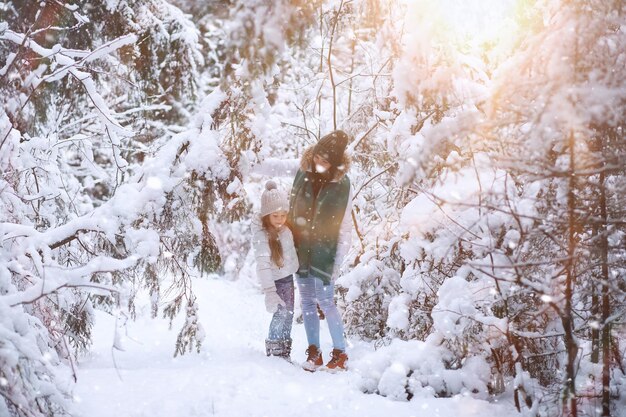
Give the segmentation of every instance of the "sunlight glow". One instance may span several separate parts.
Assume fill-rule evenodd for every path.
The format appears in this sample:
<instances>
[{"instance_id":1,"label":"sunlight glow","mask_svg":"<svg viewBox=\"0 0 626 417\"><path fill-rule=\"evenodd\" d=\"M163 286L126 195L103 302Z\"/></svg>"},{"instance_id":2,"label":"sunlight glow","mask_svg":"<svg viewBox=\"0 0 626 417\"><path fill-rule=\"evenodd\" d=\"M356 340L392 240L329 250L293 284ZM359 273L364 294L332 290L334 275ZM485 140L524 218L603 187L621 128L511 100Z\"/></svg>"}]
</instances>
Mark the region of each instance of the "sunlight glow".
<instances>
[{"instance_id":1,"label":"sunlight glow","mask_svg":"<svg viewBox=\"0 0 626 417\"><path fill-rule=\"evenodd\" d=\"M406 23L429 26L432 35L441 42L465 52L475 52L479 49L490 49L499 44L506 43L513 38L518 29L516 15L524 0L401 0L407 5L410 11Z\"/></svg>"},{"instance_id":2,"label":"sunlight glow","mask_svg":"<svg viewBox=\"0 0 626 417\"><path fill-rule=\"evenodd\" d=\"M490 42L496 42L508 32L514 31L516 27L513 17L516 1L512 0L440 0L441 15L447 30L455 41L468 43L474 46L478 46Z\"/></svg>"}]
</instances>

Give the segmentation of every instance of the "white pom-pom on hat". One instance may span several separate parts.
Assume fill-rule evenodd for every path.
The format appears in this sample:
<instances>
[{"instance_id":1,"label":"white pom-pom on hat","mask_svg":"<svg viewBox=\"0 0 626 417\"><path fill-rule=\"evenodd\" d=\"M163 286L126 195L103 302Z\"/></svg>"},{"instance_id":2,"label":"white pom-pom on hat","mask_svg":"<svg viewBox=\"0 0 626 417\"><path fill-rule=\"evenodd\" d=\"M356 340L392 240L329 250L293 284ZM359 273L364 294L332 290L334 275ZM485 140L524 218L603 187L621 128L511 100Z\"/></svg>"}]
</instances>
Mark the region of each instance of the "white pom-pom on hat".
<instances>
[{"instance_id":1,"label":"white pom-pom on hat","mask_svg":"<svg viewBox=\"0 0 626 417\"><path fill-rule=\"evenodd\" d=\"M265 185L265 189L269 191L270 190L276 189L278 188L276 183L274 181L270 180L268 181L267 181Z\"/></svg>"}]
</instances>

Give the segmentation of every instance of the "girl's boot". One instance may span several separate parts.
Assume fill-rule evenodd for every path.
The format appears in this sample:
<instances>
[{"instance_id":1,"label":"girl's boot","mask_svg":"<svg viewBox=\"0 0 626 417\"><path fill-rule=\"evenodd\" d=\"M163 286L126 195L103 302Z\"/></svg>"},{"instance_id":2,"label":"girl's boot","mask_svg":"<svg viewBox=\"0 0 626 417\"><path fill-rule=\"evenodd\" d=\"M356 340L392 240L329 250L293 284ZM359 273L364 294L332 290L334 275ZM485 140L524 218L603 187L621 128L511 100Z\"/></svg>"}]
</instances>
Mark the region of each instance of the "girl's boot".
<instances>
[{"instance_id":1,"label":"girl's boot","mask_svg":"<svg viewBox=\"0 0 626 417\"><path fill-rule=\"evenodd\" d=\"M282 354L278 356L280 356L288 361L292 360L291 359L290 357L292 345L292 340L290 337L289 339L285 339L281 341L282 343Z\"/></svg>"},{"instance_id":2,"label":"girl's boot","mask_svg":"<svg viewBox=\"0 0 626 417\"><path fill-rule=\"evenodd\" d=\"M284 341L280 340L274 340L266 339L265 342L266 352L266 356L283 356L284 348Z\"/></svg>"}]
</instances>

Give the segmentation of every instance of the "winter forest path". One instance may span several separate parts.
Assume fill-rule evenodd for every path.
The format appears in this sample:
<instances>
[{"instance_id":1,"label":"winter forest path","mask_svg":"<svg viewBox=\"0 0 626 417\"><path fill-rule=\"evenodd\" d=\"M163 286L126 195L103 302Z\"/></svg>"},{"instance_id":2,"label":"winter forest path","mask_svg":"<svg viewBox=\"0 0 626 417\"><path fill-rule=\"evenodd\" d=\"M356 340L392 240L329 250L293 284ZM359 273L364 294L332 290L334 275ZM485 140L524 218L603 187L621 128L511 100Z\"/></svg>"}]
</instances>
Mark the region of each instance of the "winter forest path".
<instances>
[{"instance_id":1,"label":"winter forest path","mask_svg":"<svg viewBox=\"0 0 626 417\"><path fill-rule=\"evenodd\" d=\"M381 396L364 394L359 389L359 368L368 365L358 361L359 352L372 349L367 345L350 346L349 352L353 358L351 371L332 375L325 372L309 373L278 358L266 358L264 351L264 340L270 317L265 311L262 295L245 280L234 282L202 279L195 282L200 318L206 334L200 354L194 352L173 359L175 342L180 323L175 321L173 330L169 330L167 320L149 318L149 310L138 312L138 320L127 324L123 351L111 349L114 337L115 321L110 315L98 313L94 333L94 343L90 355L80 361L77 372L78 382L74 390L77 415L85 417L300 417L342 416L347 417L416 416L443 417L503 415L501 406L465 397L446 399L427 398L404 402L393 401ZM292 356L296 361L303 361L306 342L302 324L294 323L294 348ZM322 351L330 352L330 341L322 338Z\"/></svg>"}]
</instances>

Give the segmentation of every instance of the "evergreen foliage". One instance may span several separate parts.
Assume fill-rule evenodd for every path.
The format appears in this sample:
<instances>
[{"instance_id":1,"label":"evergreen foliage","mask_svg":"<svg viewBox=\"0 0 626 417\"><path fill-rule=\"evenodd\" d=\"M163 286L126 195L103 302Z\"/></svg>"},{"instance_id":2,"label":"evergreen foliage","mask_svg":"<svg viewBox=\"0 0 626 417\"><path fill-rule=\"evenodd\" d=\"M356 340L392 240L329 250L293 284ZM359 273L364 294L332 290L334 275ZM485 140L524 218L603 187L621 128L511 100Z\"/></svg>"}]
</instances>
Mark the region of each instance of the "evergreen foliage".
<instances>
[{"instance_id":1,"label":"evergreen foliage","mask_svg":"<svg viewBox=\"0 0 626 417\"><path fill-rule=\"evenodd\" d=\"M624 328L626 277L625 167L626 69L625 5L619 0L518 1L510 39L477 46L450 36L435 1L359 1L240 0L197 2L189 0L11 1L0 3L0 241L0 414L23 417L72 415L66 380L77 358L90 348L96 308L123 320L136 317L141 294L149 295L151 317L186 317L174 347L174 356L201 350L204 334L193 289L194 279L220 276L235 280L253 268L248 234L255 208L247 193L260 188L249 167L269 157L296 158L326 132L339 128L351 134L354 243L337 284L348 335L373 343L384 360L362 377L361 390L407 401L419 394L448 397L463 393L483 397L511 394L523 416L612 415L626 391Z\"/></svg>"}]
</instances>

